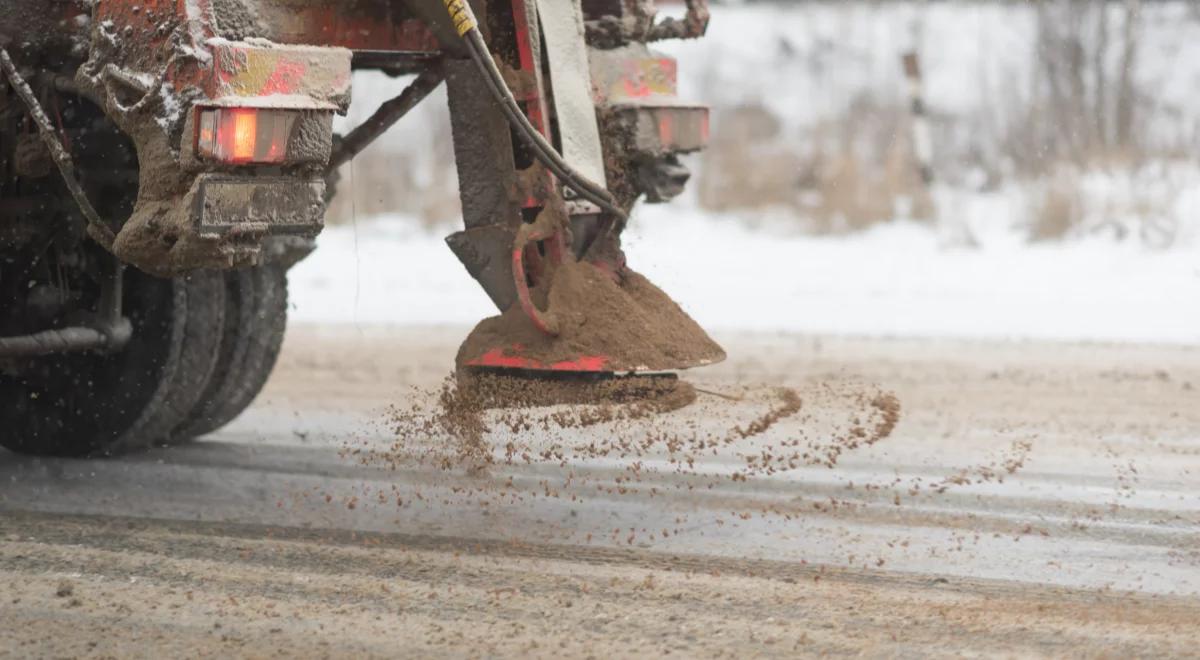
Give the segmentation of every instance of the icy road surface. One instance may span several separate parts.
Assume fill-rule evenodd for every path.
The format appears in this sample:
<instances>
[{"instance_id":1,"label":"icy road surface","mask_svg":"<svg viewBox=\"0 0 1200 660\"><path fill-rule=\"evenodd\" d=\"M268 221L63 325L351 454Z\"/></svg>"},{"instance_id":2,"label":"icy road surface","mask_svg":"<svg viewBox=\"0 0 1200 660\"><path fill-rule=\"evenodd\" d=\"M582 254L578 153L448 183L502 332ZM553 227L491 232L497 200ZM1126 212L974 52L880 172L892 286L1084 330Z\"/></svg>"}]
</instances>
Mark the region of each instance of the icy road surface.
<instances>
[{"instance_id":1,"label":"icy road surface","mask_svg":"<svg viewBox=\"0 0 1200 660\"><path fill-rule=\"evenodd\" d=\"M256 406L230 427L191 446L102 461L45 460L0 455L0 655L126 654L134 652L367 655L421 654L573 656L677 652L687 656L808 653L1181 654L1196 648L1200 592L1200 353L1192 348L1033 343L848 339L787 335L725 335L728 362L687 376L703 393L693 406L624 425L518 432L494 427L489 442L576 446L744 426L772 408L777 386L792 387L804 404L761 434L701 453L684 469L655 443L587 460L514 460L477 473L415 462L390 464L342 454L345 447L388 449L396 437L389 406L408 407L439 386L464 328L295 327L278 369ZM833 447L853 425L871 426L870 396L889 391L901 401L901 418L891 433L873 444L839 450L834 467L809 465L736 480L749 455L804 437L804 447Z\"/></svg>"}]
</instances>

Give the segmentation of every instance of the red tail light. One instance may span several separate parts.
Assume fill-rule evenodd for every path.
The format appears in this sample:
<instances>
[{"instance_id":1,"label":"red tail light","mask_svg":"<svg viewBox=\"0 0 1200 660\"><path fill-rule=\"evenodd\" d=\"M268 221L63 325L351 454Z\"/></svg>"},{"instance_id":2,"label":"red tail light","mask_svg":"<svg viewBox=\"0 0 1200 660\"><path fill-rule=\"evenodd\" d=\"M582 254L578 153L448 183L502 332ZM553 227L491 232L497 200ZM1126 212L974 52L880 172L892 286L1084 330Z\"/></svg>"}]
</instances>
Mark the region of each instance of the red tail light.
<instances>
[{"instance_id":1,"label":"red tail light","mask_svg":"<svg viewBox=\"0 0 1200 660\"><path fill-rule=\"evenodd\" d=\"M285 162L287 154L287 145L295 123L300 115L299 111L244 108L209 108L200 110L197 122L196 152L201 157L233 164L268 164Z\"/></svg>"}]
</instances>

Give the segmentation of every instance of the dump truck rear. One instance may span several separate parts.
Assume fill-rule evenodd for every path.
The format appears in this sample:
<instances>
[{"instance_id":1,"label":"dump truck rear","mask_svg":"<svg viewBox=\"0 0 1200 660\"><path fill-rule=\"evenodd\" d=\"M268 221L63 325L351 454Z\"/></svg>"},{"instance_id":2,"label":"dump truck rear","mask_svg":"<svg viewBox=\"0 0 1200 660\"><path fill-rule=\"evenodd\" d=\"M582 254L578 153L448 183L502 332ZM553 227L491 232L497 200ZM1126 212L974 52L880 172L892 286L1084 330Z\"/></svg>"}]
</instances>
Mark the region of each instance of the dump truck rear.
<instances>
[{"instance_id":1,"label":"dump truck rear","mask_svg":"<svg viewBox=\"0 0 1200 660\"><path fill-rule=\"evenodd\" d=\"M676 62L648 45L659 39L700 37L709 19L702 0L689 0L683 17L661 18L651 0L364 0L353 2L326 0L15 0L0 15L0 395L0 444L20 452L63 455L100 455L193 439L228 423L250 404L271 371L286 325L288 268L312 251L336 183L335 169L382 135L437 86L446 84L465 225L446 242L496 305L499 315L480 324L459 352L459 369L598 376L693 367L723 359L723 352L676 304L626 265L619 238L637 201L664 202L679 194L689 175L679 156L704 148L709 111L676 96ZM370 69L413 78L406 89L346 135L333 135L333 118L350 104L353 71Z\"/></svg>"}]
</instances>

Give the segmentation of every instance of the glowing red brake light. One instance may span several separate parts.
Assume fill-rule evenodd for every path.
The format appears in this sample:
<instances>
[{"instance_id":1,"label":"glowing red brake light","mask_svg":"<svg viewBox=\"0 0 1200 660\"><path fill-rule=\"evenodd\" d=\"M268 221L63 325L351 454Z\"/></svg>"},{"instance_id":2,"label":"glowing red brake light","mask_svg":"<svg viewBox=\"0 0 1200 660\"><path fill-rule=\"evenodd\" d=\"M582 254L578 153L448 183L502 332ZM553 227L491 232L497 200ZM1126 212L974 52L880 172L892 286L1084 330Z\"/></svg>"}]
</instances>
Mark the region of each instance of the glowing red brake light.
<instances>
[{"instance_id":1,"label":"glowing red brake light","mask_svg":"<svg viewBox=\"0 0 1200 660\"><path fill-rule=\"evenodd\" d=\"M264 164L281 163L286 160L287 146L294 124L300 115L300 111L246 108L206 108L199 111L196 135L196 152L201 157L233 164Z\"/></svg>"},{"instance_id":2,"label":"glowing red brake light","mask_svg":"<svg viewBox=\"0 0 1200 660\"><path fill-rule=\"evenodd\" d=\"M257 139L257 110L236 109L231 112L234 118L233 143L233 160L240 162L248 162L253 160L255 155Z\"/></svg>"}]
</instances>

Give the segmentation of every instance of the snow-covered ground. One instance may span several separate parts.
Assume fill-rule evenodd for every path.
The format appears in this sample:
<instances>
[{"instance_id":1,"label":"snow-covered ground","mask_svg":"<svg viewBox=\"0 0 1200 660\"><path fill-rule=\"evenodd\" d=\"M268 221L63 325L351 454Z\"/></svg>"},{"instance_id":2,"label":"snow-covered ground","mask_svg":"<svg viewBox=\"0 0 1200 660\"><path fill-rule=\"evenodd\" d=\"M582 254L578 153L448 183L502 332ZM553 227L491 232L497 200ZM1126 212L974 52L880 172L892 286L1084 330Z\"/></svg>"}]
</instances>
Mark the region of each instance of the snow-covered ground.
<instances>
[{"instance_id":1,"label":"snow-covered ground","mask_svg":"<svg viewBox=\"0 0 1200 660\"><path fill-rule=\"evenodd\" d=\"M983 234L978 249L946 247L934 229L901 221L847 237L811 237L790 232L787 223L752 226L740 218L714 216L678 205L641 207L626 236L629 262L673 295L702 324L711 329L893 336L1008 338L1189 343L1200 342L1200 248L1182 247L1161 251L1108 237L1030 245L1019 235ZM292 272L293 320L327 323L469 324L496 311L438 236L399 216L328 229L319 240L319 249Z\"/></svg>"}]
</instances>

